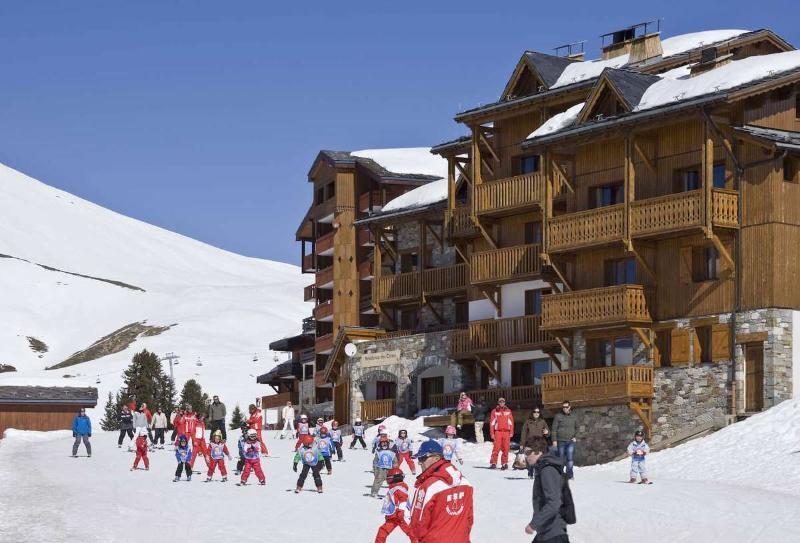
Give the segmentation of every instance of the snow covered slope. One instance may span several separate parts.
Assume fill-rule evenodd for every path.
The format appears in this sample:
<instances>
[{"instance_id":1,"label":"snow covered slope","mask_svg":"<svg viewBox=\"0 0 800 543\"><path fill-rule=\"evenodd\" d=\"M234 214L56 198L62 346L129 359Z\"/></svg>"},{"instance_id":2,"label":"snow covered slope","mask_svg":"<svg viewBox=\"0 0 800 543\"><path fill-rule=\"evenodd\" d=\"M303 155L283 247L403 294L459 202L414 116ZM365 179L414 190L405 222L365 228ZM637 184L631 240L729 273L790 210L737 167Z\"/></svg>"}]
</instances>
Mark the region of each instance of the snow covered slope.
<instances>
[{"instance_id":1,"label":"snow covered slope","mask_svg":"<svg viewBox=\"0 0 800 543\"><path fill-rule=\"evenodd\" d=\"M121 215L44 184L0 164L0 256L0 293L0 362L17 367L18 372L0 374L0 384L40 384L98 386L102 395L119 387L121 373L134 353L146 347L161 355L171 351L182 357L174 372L179 386L188 378L196 378L210 393L218 393L229 404L251 402L254 397L267 391L253 379L275 364L266 346L272 340L298 331L300 320L309 314L311 307L301 301L305 281L296 266L240 256ZM175 326L153 337L140 337L122 352L58 370L45 370L124 326L143 321L152 326ZM33 352L27 337L33 337L47 344L48 352ZM256 352L260 362L252 362ZM64 379L66 373L77 377Z\"/></svg>"}]
</instances>

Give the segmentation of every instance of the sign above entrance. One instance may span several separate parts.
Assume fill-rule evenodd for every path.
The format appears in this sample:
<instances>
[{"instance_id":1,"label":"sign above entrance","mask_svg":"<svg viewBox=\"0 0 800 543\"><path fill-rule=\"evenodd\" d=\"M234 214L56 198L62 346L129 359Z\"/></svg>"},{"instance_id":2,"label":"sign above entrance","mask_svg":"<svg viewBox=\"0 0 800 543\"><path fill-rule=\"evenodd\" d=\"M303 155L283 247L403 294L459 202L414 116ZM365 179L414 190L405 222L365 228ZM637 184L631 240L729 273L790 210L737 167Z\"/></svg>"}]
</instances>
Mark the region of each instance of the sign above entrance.
<instances>
[{"instance_id":1,"label":"sign above entrance","mask_svg":"<svg viewBox=\"0 0 800 543\"><path fill-rule=\"evenodd\" d=\"M387 351L372 353L366 353L361 356L359 363L360 367L375 367L399 364L401 357L401 350L393 350L391 351Z\"/></svg>"}]
</instances>

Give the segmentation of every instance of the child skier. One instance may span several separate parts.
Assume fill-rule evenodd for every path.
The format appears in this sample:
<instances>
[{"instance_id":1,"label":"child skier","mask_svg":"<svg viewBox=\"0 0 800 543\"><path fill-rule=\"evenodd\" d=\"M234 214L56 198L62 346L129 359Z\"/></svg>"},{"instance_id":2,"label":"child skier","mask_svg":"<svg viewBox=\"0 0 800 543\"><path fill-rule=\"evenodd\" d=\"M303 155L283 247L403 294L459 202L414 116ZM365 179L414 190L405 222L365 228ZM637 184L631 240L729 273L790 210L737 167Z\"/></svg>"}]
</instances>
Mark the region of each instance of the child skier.
<instances>
[{"instance_id":1,"label":"child skier","mask_svg":"<svg viewBox=\"0 0 800 543\"><path fill-rule=\"evenodd\" d=\"M371 450L373 454L376 452L379 442L384 435L388 440L388 433L385 425L378 425L378 431L375 438L373 438L371 445Z\"/></svg>"},{"instance_id":2,"label":"child skier","mask_svg":"<svg viewBox=\"0 0 800 543\"><path fill-rule=\"evenodd\" d=\"M392 449L397 455L398 459L398 467L399 469L404 461L407 464L413 475L416 475L415 463L412 458L412 442L408 437L407 430L401 429L398 433L398 437L394 442Z\"/></svg>"},{"instance_id":3,"label":"child skier","mask_svg":"<svg viewBox=\"0 0 800 543\"><path fill-rule=\"evenodd\" d=\"M209 467L210 463L208 456L207 445L205 437L205 432L206 430L203 413L197 413L193 426L192 436L192 441L193 457L190 463L190 466L193 470L193 465L198 457L202 456L205 462L207 467Z\"/></svg>"},{"instance_id":4,"label":"child skier","mask_svg":"<svg viewBox=\"0 0 800 543\"><path fill-rule=\"evenodd\" d=\"M239 452L239 456L236 467L235 475L240 475L243 470L245 461L244 456L244 444L246 440L248 429L249 431L249 426L247 422L243 422L240 426L241 432L241 436L238 441L237 447Z\"/></svg>"},{"instance_id":5,"label":"child skier","mask_svg":"<svg viewBox=\"0 0 800 543\"><path fill-rule=\"evenodd\" d=\"M189 444L189 440L186 435L181 434L178 439L175 445L175 455L178 462L174 480L175 482L179 481L183 470L186 472L187 480L191 482L192 470L189 464L192 458L192 450Z\"/></svg>"},{"instance_id":6,"label":"child skier","mask_svg":"<svg viewBox=\"0 0 800 543\"><path fill-rule=\"evenodd\" d=\"M265 477L260 463L261 446L257 431L251 428L247 433L247 438L243 444L243 450L245 462L241 477L241 481L238 485L243 487L246 483L251 471L254 471L260 485L265 485Z\"/></svg>"},{"instance_id":7,"label":"child skier","mask_svg":"<svg viewBox=\"0 0 800 543\"><path fill-rule=\"evenodd\" d=\"M364 450L366 450L367 446L363 438L365 429L361 420L358 416L353 423L353 437L349 448L354 450L357 440L361 444Z\"/></svg>"},{"instance_id":8,"label":"child skier","mask_svg":"<svg viewBox=\"0 0 800 543\"><path fill-rule=\"evenodd\" d=\"M136 449L136 456L131 471L137 470L139 462L143 461L146 470L149 470L148 445L147 441L148 439L148 433L147 428L138 428L137 437L135 441Z\"/></svg>"},{"instance_id":9,"label":"child skier","mask_svg":"<svg viewBox=\"0 0 800 543\"><path fill-rule=\"evenodd\" d=\"M393 468L387 472L389 489L384 499L381 511L385 516L385 523L379 527L374 543L384 543L393 530L399 527L409 538L412 543L416 543L417 541L404 517L408 502L408 488L407 484L403 482L404 476L402 472L399 468Z\"/></svg>"},{"instance_id":10,"label":"child skier","mask_svg":"<svg viewBox=\"0 0 800 543\"><path fill-rule=\"evenodd\" d=\"M445 438L439 439L438 441L443 450L443 458L452 463L454 456L460 464L463 464L463 460L460 453L460 440L456 436L456 428L451 425L446 427Z\"/></svg>"},{"instance_id":11,"label":"child skier","mask_svg":"<svg viewBox=\"0 0 800 543\"><path fill-rule=\"evenodd\" d=\"M391 449L391 444L387 436L383 435L379 440L377 446L377 451L373 459L373 470L374 478L370 495L372 497L377 497L382 484L386 480L388 471L393 468L397 467L397 456Z\"/></svg>"},{"instance_id":12,"label":"child skier","mask_svg":"<svg viewBox=\"0 0 800 543\"><path fill-rule=\"evenodd\" d=\"M249 404L249 410L250 416L247 421L251 429L256 431L259 444L261 448L261 454L268 456L268 450L262 438L263 420L262 411L255 404Z\"/></svg>"},{"instance_id":13,"label":"child skier","mask_svg":"<svg viewBox=\"0 0 800 543\"><path fill-rule=\"evenodd\" d=\"M327 470L328 475L332 475L332 469L331 458L335 448L327 427L321 426L319 430L319 435L316 439L316 443L322 456L324 464Z\"/></svg>"},{"instance_id":14,"label":"child skier","mask_svg":"<svg viewBox=\"0 0 800 543\"><path fill-rule=\"evenodd\" d=\"M302 462L303 466L297 481L295 493L300 493L310 470L318 493L323 493L322 479L320 475L323 459L322 455L314 440L313 436L309 435L305 435L301 437L301 444L298 448L295 455L293 465L293 469L296 473L298 464Z\"/></svg>"},{"instance_id":15,"label":"child skier","mask_svg":"<svg viewBox=\"0 0 800 543\"><path fill-rule=\"evenodd\" d=\"M330 432L331 439L334 445L337 456L338 461L343 461L343 455L342 444L343 446L342 431L338 427L338 422L334 419L331 424L332 428Z\"/></svg>"},{"instance_id":16,"label":"child skier","mask_svg":"<svg viewBox=\"0 0 800 543\"><path fill-rule=\"evenodd\" d=\"M209 449L210 463L206 481L207 482L211 482L216 467L219 466L220 472L222 476L222 482L227 482L227 472L224 460L226 455L229 461L231 460L231 456L229 452L225 441L222 440L222 433L220 430L216 430L212 435L211 442Z\"/></svg>"},{"instance_id":17,"label":"child skier","mask_svg":"<svg viewBox=\"0 0 800 543\"><path fill-rule=\"evenodd\" d=\"M295 451L302 445L302 441L304 436L310 436L311 434L310 428L307 415L304 414L300 416L300 421L297 426L297 430L296 434L297 440L294 446Z\"/></svg>"},{"instance_id":18,"label":"child skier","mask_svg":"<svg viewBox=\"0 0 800 543\"><path fill-rule=\"evenodd\" d=\"M635 433L634 440L628 446L627 451L631 458L631 466L629 483L637 483L637 474L641 479L640 484L649 484L646 472L645 459L650 450L648 445L644 440L644 433L640 430Z\"/></svg>"}]
</instances>

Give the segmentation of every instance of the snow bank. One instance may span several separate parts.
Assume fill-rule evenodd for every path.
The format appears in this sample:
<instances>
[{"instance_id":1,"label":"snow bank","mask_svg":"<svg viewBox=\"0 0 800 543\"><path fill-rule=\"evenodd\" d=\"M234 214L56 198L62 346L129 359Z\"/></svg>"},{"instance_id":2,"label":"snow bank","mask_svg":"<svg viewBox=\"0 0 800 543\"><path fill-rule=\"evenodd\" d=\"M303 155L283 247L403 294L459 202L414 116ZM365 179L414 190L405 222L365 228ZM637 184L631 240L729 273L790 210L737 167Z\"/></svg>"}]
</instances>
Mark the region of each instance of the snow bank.
<instances>
[{"instance_id":1,"label":"snow bank","mask_svg":"<svg viewBox=\"0 0 800 543\"><path fill-rule=\"evenodd\" d=\"M0 445L4 443L37 443L60 440L67 438L71 438L72 434L70 430L42 431L25 431L12 428L7 428L4 433L4 440Z\"/></svg>"},{"instance_id":2,"label":"snow bank","mask_svg":"<svg viewBox=\"0 0 800 543\"><path fill-rule=\"evenodd\" d=\"M448 182L446 178L441 180L433 181L410 191L400 196L389 202L383 207L382 212L398 211L423 207L443 201L447 199Z\"/></svg>"},{"instance_id":3,"label":"snow bank","mask_svg":"<svg viewBox=\"0 0 800 543\"><path fill-rule=\"evenodd\" d=\"M653 453L648 457L648 471L653 479L673 479L711 481L784 492L800 496L800 400L786 400L775 407L707 436L664 451ZM627 473L630 460L583 468L590 471Z\"/></svg>"},{"instance_id":4,"label":"snow bank","mask_svg":"<svg viewBox=\"0 0 800 543\"><path fill-rule=\"evenodd\" d=\"M527 139L546 135L563 129L574 124L586 102L581 102L571 107L565 111L554 115L546 121L529 135Z\"/></svg>"},{"instance_id":5,"label":"snow bank","mask_svg":"<svg viewBox=\"0 0 800 543\"><path fill-rule=\"evenodd\" d=\"M619 68L628 63L629 55L625 54L610 59L602 60L593 60L581 62L575 62L567 66L550 89L556 88L586 80L598 77L605 68Z\"/></svg>"},{"instance_id":6,"label":"snow bank","mask_svg":"<svg viewBox=\"0 0 800 543\"><path fill-rule=\"evenodd\" d=\"M430 153L430 148L424 147L413 148L378 149L364 150L351 152L352 156L371 159L392 173L405 174L414 174L431 175L443 178L447 178L447 161L441 157Z\"/></svg>"},{"instance_id":7,"label":"snow bank","mask_svg":"<svg viewBox=\"0 0 800 543\"><path fill-rule=\"evenodd\" d=\"M390 440L397 437L399 430L404 429L408 432L408 436L414 441L423 441L429 439L423 434L431 429L425 426L423 416L412 420L397 416L390 416L381 423L386 427ZM366 439L369 444L378 434L378 425L368 427L365 433Z\"/></svg>"}]
</instances>

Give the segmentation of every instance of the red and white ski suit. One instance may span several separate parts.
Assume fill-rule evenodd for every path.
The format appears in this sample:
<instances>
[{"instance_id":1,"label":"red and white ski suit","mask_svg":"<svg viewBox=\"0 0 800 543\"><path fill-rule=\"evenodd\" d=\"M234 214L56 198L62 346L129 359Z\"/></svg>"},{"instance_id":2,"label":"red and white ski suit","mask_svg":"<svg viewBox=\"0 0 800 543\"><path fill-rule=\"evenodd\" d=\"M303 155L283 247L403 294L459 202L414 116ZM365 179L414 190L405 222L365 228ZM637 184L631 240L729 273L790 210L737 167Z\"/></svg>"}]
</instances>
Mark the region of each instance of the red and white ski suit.
<instances>
[{"instance_id":1,"label":"red and white ski suit","mask_svg":"<svg viewBox=\"0 0 800 543\"><path fill-rule=\"evenodd\" d=\"M194 419L192 421L193 430L191 435L193 455L189 466L193 468L194 463L199 456L202 456L207 466L210 464L208 453L207 444L205 440L205 433L206 429L205 424L202 420Z\"/></svg>"},{"instance_id":2,"label":"red and white ski suit","mask_svg":"<svg viewBox=\"0 0 800 543\"><path fill-rule=\"evenodd\" d=\"M230 455L227 446L225 442L216 443L212 442L209 446L209 453L210 461L207 476L212 477L215 471L216 467L219 467L222 476L227 478L227 471L224 459L226 456L230 459Z\"/></svg>"},{"instance_id":3,"label":"red and white ski suit","mask_svg":"<svg viewBox=\"0 0 800 543\"><path fill-rule=\"evenodd\" d=\"M470 534L473 523L473 488L456 467L446 460L440 460L423 472L415 481L415 491L412 503L410 528L419 543L470 543Z\"/></svg>"},{"instance_id":4,"label":"red and white ski suit","mask_svg":"<svg viewBox=\"0 0 800 543\"><path fill-rule=\"evenodd\" d=\"M490 459L490 464L496 464L498 455L500 453L501 464L505 465L508 464L508 456L511 437L514 432L514 420L512 411L507 407L498 405L490 414L489 423L490 436L494 443Z\"/></svg>"},{"instance_id":5,"label":"red and white ski suit","mask_svg":"<svg viewBox=\"0 0 800 543\"><path fill-rule=\"evenodd\" d=\"M260 482L265 481L265 477L261 465L260 459L261 447L259 441L250 441L248 440L243 443L242 447L244 459L244 465L241 477L241 482L246 483L251 471L254 471L256 476Z\"/></svg>"},{"instance_id":6,"label":"red and white ski suit","mask_svg":"<svg viewBox=\"0 0 800 543\"><path fill-rule=\"evenodd\" d=\"M374 543L384 543L389 535L398 527L408 536L412 543L417 541L405 519L404 515L407 508L408 494L408 487L405 482L389 484L389 489L384 499L382 511L385 515L385 523L379 527Z\"/></svg>"},{"instance_id":7,"label":"red and white ski suit","mask_svg":"<svg viewBox=\"0 0 800 543\"><path fill-rule=\"evenodd\" d=\"M149 468L149 463L147 441L147 436L138 436L135 441L136 449L136 456L133 464L133 468L137 469L140 461L143 461L145 468Z\"/></svg>"},{"instance_id":8,"label":"red and white ski suit","mask_svg":"<svg viewBox=\"0 0 800 543\"><path fill-rule=\"evenodd\" d=\"M397 455L398 468L402 467L403 461L407 464L412 473L416 473L415 463L412 458L412 444L411 440L407 438L403 439L398 438L398 439L394 441L393 448Z\"/></svg>"},{"instance_id":9,"label":"red and white ski suit","mask_svg":"<svg viewBox=\"0 0 800 543\"><path fill-rule=\"evenodd\" d=\"M249 419L247 421L250 429L256 430L257 434L258 441L264 454L268 454L268 449L262 438L263 420L262 413L261 409L256 408L250 415Z\"/></svg>"}]
</instances>

